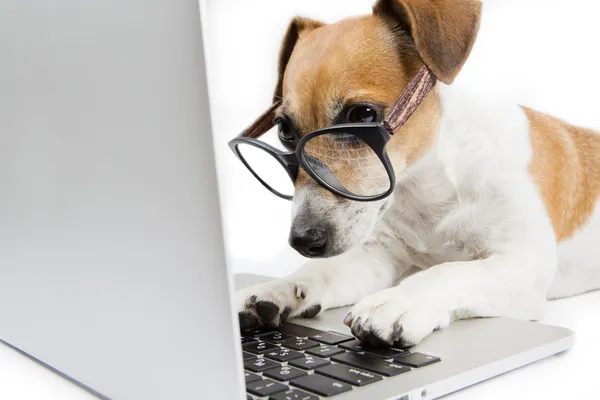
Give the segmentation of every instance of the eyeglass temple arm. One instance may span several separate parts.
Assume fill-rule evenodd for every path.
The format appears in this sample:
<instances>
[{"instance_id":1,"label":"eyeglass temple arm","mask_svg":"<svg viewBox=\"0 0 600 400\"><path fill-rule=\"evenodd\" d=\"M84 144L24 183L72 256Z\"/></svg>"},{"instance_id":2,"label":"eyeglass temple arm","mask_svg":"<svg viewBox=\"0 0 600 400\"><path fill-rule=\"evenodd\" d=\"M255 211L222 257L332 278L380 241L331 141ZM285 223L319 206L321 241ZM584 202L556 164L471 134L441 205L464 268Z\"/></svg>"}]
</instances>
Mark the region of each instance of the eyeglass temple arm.
<instances>
[{"instance_id":1,"label":"eyeglass temple arm","mask_svg":"<svg viewBox=\"0 0 600 400\"><path fill-rule=\"evenodd\" d=\"M384 124L385 124L389 134L392 135L399 130L414 113L427 96L435 87L437 80L425 64L410 82L400 98L393 107ZM281 105L281 101L278 101L273 104L251 125L238 136L238 138L242 137L255 139L260 137L274 126L275 111Z\"/></svg>"},{"instance_id":2,"label":"eyeglass temple arm","mask_svg":"<svg viewBox=\"0 0 600 400\"><path fill-rule=\"evenodd\" d=\"M405 90L399 99L393 107L384 124L385 124L389 134L393 135L404 125L417 109L421 103L425 100L428 94L432 91L436 84L437 80L425 64L410 82Z\"/></svg>"},{"instance_id":3,"label":"eyeglass temple arm","mask_svg":"<svg viewBox=\"0 0 600 400\"><path fill-rule=\"evenodd\" d=\"M281 105L281 101L278 101L273 104L263 114L259 116L257 120L239 135L238 134L238 138L244 137L257 139L271 129L274 125L275 112L277 108Z\"/></svg>"}]
</instances>

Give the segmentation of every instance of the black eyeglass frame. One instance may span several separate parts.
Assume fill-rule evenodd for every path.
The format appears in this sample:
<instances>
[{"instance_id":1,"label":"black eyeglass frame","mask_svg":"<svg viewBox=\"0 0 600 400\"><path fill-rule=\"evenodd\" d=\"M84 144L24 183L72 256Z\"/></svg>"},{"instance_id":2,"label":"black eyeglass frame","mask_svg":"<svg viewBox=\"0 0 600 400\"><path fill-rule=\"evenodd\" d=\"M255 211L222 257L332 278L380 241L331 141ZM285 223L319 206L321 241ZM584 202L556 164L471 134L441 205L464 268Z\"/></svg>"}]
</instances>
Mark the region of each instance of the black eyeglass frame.
<instances>
[{"instance_id":1,"label":"black eyeglass frame","mask_svg":"<svg viewBox=\"0 0 600 400\"><path fill-rule=\"evenodd\" d=\"M229 142L229 146L238 158L263 185L274 194L290 201L294 197L279 192L264 181L245 160L238 147L241 144L250 145L261 149L276 159L286 170L293 182L297 179L299 167L303 169L309 176L331 192L345 198L356 201L376 201L387 197L393 192L396 180L393 168L385 147L392 135L388 124L384 121L380 123L358 123L334 125L314 131L300 139L294 151L284 152L266 143L253 138L245 137L237 137ZM350 192L342 187L336 187L335 183L328 181L314 172L307 161L304 146L309 140L324 134L350 134L360 139L370 147L382 163L388 175L390 186L386 191L380 194L371 196L360 196Z\"/></svg>"},{"instance_id":2,"label":"black eyeglass frame","mask_svg":"<svg viewBox=\"0 0 600 400\"><path fill-rule=\"evenodd\" d=\"M390 195L393 191L396 183L395 174L385 147L390 138L401 128L435 87L438 78L424 64L410 82L383 122L377 123L357 123L336 125L314 131L300 139L294 151L286 152L281 151L266 143L256 140L261 136L275 126L275 114L282 101L277 101L252 124L228 144L234 153L258 180L270 191L278 196L289 200L294 197L279 192L266 183L252 168L243 157L238 148L240 144L247 144L262 149L275 158L287 171L293 183L296 179L300 167L313 179L333 193L348 199L358 201L373 201L382 199ZM332 133L341 133L354 135L366 143L378 156L388 174L390 182L390 188L382 194L373 196L361 196L348 192L332 173L332 180L336 180L339 187L335 188L335 183L327 181L313 171L305 157L304 147L307 142L316 136Z\"/></svg>"}]
</instances>

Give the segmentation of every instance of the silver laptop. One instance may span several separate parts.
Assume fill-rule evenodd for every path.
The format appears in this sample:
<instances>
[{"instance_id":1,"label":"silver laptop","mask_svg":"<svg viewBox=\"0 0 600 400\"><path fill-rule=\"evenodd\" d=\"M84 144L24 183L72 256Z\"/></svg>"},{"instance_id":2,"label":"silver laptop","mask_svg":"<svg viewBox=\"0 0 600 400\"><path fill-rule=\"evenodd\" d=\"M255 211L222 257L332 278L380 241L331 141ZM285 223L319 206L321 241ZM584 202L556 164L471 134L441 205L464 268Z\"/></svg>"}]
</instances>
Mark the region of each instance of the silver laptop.
<instances>
[{"instance_id":1,"label":"silver laptop","mask_svg":"<svg viewBox=\"0 0 600 400\"><path fill-rule=\"evenodd\" d=\"M51 4L32 0L7 0L0 15L0 270L0 339L104 399L223 399L262 398L311 400L330 393L332 387L344 388L334 399L425 399L438 397L570 348L574 339L571 331L561 328L507 319L479 319L455 323L409 350L377 350L357 347L342 321L345 309L326 311L314 319L293 321L275 332L246 332L241 339L230 302L234 282L225 264L204 67L200 17L196 0L89 0L65 0ZM360 371L360 381L324 373L326 365L342 365ZM236 277L238 287L270 278L246 275ZM285 371L300 371L301 376L286 380ZM319 353L325 343L336 356Z\"/></svg>"}]
</instances>

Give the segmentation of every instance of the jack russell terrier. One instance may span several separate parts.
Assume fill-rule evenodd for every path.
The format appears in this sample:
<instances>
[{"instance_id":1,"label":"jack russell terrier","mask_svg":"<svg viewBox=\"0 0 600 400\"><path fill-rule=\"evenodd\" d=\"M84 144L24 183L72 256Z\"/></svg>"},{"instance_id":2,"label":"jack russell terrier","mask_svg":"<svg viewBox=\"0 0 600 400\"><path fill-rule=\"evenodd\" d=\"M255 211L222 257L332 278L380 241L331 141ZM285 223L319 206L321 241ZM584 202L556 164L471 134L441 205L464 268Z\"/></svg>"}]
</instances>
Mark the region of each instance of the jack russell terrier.
<instances>
[{"instance_id":1,"label":"jack russell terrier","mask_svg":"<svg viewBox=\"0 0 600 400\"><path fill-rule=\"evenodd\" d=\"M535 320L541 317L547 300L569 296L600 288L600 257L596 247L600 242L600 211L596 206L600 192L600 135L522 106L491 104L485 99L469 98L450 86L467 59L475 41L480 22L481 4L478 0L378 0L371 15L345 19L333 25L298 17L290 23L281 48L274 106L231 147L235 149L246 139L255 147L259 135L277 123L280 139L292 152L284 154L263 146L288 172L293 181L293 197L272 189L260 174L252 173L276 194L293 200L293 222L289 239L292 247L307 257L316 258L288 277L237 291L236 302L242 329L278 325L291 316L312 317L326 309L355 304L344 320L357 338L375 345L415 345L432 332L458 319L499 316Z\"/></svg>"}]
</instances>

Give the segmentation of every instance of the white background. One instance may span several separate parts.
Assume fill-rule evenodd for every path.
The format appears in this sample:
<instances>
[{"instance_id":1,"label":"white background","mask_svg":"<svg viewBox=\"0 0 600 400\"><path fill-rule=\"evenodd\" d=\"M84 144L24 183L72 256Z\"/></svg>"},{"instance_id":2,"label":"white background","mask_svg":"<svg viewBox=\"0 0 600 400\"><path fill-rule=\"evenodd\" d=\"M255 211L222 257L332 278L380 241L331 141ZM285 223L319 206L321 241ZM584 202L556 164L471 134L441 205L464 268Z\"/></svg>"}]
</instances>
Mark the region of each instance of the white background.
<instances>
[{"instance_id":1,"label":"white background","mask_svg":"<svg viewBox=\"0 0 600 400\"><path fill-rule=\"evenodd\" d=\"M290 18L298 14L330 22L346 16L370 12L371 0L208 0L204 25L214 131L228 255L235 270L283 276L303 262L287 245L289 222L289 203L274 196L260 186L229 151L226 144L269 105L274 87L277 53L281 38ZM600 70L598 10L597 2L586 0L555 1L549 0L486 0L481 33L471 57L455 84L482 95L482 99L501 97L547 112L579 125L600 128L600 105L597 100L600 84L596 77ZM547 399L600 398L596 364L600 351L597 339L600 335L600 292L550 304L546 321L571 328L577 332L577 346L567 354L509 374L460 393L457 397L463 399L543 398ZM87 394L12 351L0 346L0 399L43 399L82 400L90 398Z\"/></svg>"}]
</instances>

